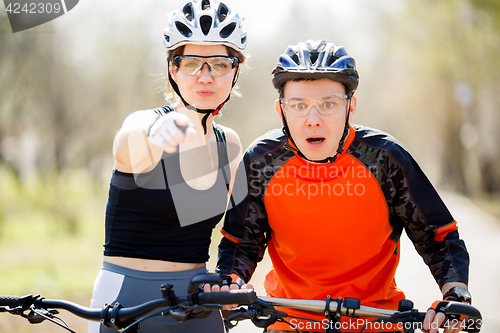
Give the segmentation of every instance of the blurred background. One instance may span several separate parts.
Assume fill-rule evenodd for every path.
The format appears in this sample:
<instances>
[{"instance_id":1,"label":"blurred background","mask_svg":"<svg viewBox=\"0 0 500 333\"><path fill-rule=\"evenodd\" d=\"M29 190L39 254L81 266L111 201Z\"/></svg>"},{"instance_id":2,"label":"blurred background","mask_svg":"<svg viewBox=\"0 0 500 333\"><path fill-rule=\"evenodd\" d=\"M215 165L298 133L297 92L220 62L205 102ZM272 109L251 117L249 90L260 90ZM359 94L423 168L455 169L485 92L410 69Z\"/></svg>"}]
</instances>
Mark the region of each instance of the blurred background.
<instances>
[{"instance_id":1,"label":"blurred background","mask_svg":"<svg viewBox=\"0 0 500 333\"><path fill-rule=\"evenodd\" d=\"M90 301L94 279L100 267L104 234L104 213L109 179L113 164L112 151L113 138L126 116L132 112L165 105L162 91L165 68L165 49L162 42L166 13L184 5L185 0L85 0L65 15L43 25L13 34L10 26L4 4L0 6L0 294L41 294L48 298L64 298L87 305ZM249 1L228 0L223 1L244 16L248 39L248 62L238 81L242 98L232 97L216 121L237 131L244 147L266 131L282 126L273 108L277 94L272 87L270 74L278 57L288 45L311 39L323 39L343 46L356 59L360 78L357 112L353 122L390 132L409 149L436 187L466 200L456 200L458 207L472 205L497 223L500 216L500 90L500 2L493 0L464 0L446 1L424 0L257 0ZM0 332L30 332L34 329L20 318L8 319L1 315ZM63 331L44 323L36 331ZM209 267L215 266L216 253L213 249ZM219 233L214 232L213 244L218 245ZM499 261L497 252L489 260ZM450 208L459 222L461 218Z\"/></svg>"}]
</instances>

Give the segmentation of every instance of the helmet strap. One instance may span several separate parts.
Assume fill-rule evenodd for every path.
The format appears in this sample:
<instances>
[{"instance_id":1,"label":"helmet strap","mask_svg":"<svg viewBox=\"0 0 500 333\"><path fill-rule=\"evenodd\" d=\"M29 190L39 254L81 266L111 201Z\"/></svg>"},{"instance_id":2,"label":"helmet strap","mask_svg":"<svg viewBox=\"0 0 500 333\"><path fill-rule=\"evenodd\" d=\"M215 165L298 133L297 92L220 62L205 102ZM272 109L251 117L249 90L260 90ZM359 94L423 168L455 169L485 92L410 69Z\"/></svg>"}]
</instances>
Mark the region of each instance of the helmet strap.
<instances>
[{"instance_id":1,"label":"helmet strap","mask_svg":"<svg viewBox=\"0 0 500 333\"><path fill-rule=\"evenodd\" d=\"M297 145L294 141L289 129L286 119L285 114L282 108L280 102L280 106L282 117L282 121L283 125L282 130L286 137L290 140L293 145L293 146L286 144L286 148L293 151L299 155L302 158L306 160L312 162L316 162L310 160L299 150Z\"/></svg>"}]
</instances>

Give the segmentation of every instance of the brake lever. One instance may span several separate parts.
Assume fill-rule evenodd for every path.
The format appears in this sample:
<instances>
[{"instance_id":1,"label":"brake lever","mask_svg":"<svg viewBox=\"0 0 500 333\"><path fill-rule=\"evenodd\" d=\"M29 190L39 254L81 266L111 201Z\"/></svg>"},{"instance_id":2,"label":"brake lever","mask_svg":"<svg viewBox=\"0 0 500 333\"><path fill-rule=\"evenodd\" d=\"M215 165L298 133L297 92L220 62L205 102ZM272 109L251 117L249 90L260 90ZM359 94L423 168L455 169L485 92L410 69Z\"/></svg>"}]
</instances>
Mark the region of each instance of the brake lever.
<instances>
[{"instance_id":1,"label":"brake lever","mask_svg":"<svg viewBox=\"0 0 500 333\"><path fill-rule=\"evenodd\" d=\"M230 311L234 314L232 314L227 318L225 319L228 321L232 321L248 319L252 319L256 313L256 311L249 311L244 308L238 308Z\"/></svg>"},{"instance_id":2,"label":"brake lever","mask_svg":"<svg viewBox=\"0 0 500 333\"><path fill-rule=\"evenodd\" d=\"M20 306L14 308L6 307L8 306L4 306L0 307L0 313L5 312L15 315L22 315L25 310L27 310Z\"/></svg>"},{"instance_id":3,"label":"brake lever","mask_svg":"<svg viewBox=\"0 0 500 333\"><path fill-rule=\"evenodd\" d=\"M255 303L248 305L248 309L240 308L236 310L232 310L232 312L237 311L237 312L229 316L226 320L229 324L232 321L246 319L250 319L256 327L262 328L266 328L276 322L280 318L286 317L289 315L284 312L276 310L273 305L259 299L255 299Z\"/></svg>"},{"instance_id":4,"label":"brake lever","mask_svg":"<svg viewBox=\"0 0 500 333\"><path fill-rule=\"evenodd\" d=\"M59 311L55 309L36 309L36 312L32 309L28 315L27 314L26 319L32 324L37 324L42 322L48 318L46 317L53 318L55 314L59 314Z\"/></svg>"},{"instance_id":5,"label":"brake lever","mask_svg":"<svg viewBox=\"0 0 500 333\"><path fill-rule=\"evenodd\" d=\"M383 318L383 321L392 323L403 322L410 320L418 320L419 318L419 313L417 309L412 309L406 311L398 312L392 315L388 318Z\"/></svg>"},{"instance_id":6,"label":"brake lever","mask_svg":"<svg viewBox=\"0 0 500 333\"><path fill-rule=\"evenodd\" d=\"M276 309L273 305L269 303L257 298L254 304L249 305L249 309L254 307L260 310L261 314L264 315L273 315L277 317L278 318L283 318L288 316L289 315L285 312L277 310Z\"/></svg>"},{"instance_id":7,"label":"brake lever","mask_svg":"<svg viewBox=\"0 0 500 333\"><path fill-rule=\"evenodd\" d=\"M226 324L230 329L237 325L230 322L241 320L250 319L256 327L265 328L277 321L277 317L271 314L265 314L259 309L250 305L248 309L240 308L236 310L232 310L232 312L237 311L237 312L231 315L225 319Z\"/></svg>"}]
</instances>

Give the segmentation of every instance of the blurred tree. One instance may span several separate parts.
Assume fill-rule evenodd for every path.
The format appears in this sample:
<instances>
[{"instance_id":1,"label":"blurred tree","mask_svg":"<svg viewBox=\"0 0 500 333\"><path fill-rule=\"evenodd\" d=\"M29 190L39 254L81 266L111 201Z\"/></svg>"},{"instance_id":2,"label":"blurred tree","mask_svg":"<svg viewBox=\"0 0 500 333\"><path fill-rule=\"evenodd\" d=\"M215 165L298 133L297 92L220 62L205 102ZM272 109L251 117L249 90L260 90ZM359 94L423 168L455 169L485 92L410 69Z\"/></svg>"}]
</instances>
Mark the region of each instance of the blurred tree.
<instances>
[{"instance_id":1,"label":"blurred tree","mask_svg":"<svg viewBox=\"0 0 500 333\"><path fill-rule=\"evenodd\" d=\"M25 147L33 143L33 131L43 125L44 115L47 109L46 97L49 93L48 84L52 80L47 70L51 68L53 61L51 46L52 33L40 35L30 34L18 35L7 32L11 29L6 16L0 16L0 40L1 44L0 51L0 65L2 69L0 73L0 140L2 140L2 155L10 160L19 175L25 174L24 170L31 170L32 159L28 156L31 152Z\"/></svg>"},{"instance_id":2,"label":"blurred tree","mask_svg":"<svg viewBox=\"0 0 500 333\"><path fill-rule=\"evenodd\" d=\"M478 45L479 51L475 56L475 60L480 63L478 67L480 71L475 75L481 75L477 88L479 92L478 107L481 111L479 114L480 118L480 139L481 144L478 152L480 157L481 179L482 190L488 193L500 193L500 171L497 166L500 161L500 97L498 93L498 85L500 81L500 40L500 2L493 0L469 0L477 12L477 33L475 41Z\"/></svg>"},{"instance_id":3,"label":"blurred tree","mask_svg":"<svg viewBox=\"0 0 500 333\"><path fill-rule=\"evenodd\" d=\"M475 195L500 191L500 169L492 167L500 162L500 99L496 88L500 80L500 42L499 35L500 7L496 1L465 0L448 1L408 0L403 15L399 15L388 25L385 51L380 55L380 66L385 69L381 80L390 98L381 107L392 111L391 115L386 117L391 122L401 124L399 131L404 141L415 147L421 156L430 155L429 161L441 160L440 178L447 184L466 194Z\"/></svg>"},{"instance_id":4,"label":"blurred tree","mask_svg":"<svg viewBox=\"0 0 500 333\"><path fill-rule=\"evenodd\" d=\"M62 31L59 27L49 25L14 34L8 32L10 27L6 16L0 16L0 38L0 138L1 144L0 159L9 160L19 176L24 179L35 173L45 171L58 173L67 169L95 166L95 160L105 160L109 170L113 137L126 116L135 110L156 107L164 103L162 95L157 88L162 84L144 68L151 68L152 58L156 62L155 73L161 73L164 66L161 52L156 58L151 56L147 39L142 38L143 29L137 24L129 24L127 37L136 40L132 42L109 37L109 33L97 34L90 44L84 31L88 26L76 25L73 31ZM109 19L97 28L103 31L119 30L122 26Z\"/></svg>"},{"instance_id":5,"label":"blurred tree","mask_svg":"<svg viewBox=\"0 0 500 333\"><path fill-rule=\"evenodd\" d=\"M376 36L366 21L366 11L361 11L357 21L347 23L340 8L316 4L305 8L298 1L283 9L287 18L282 25L267 33L266 40L250 42L248 52L256 55L248 62L253 69L242 73L239 83L244 98L230 100L228 111L219 121L237 130L245 146L266 130L280 125L272 109L276 95L270 82L270 73L278 56L287 45L306 39L329 39L345 47L356 56L356 45L371 44L368 52L373 59L367 62L360 61L360 66L370 65L361 72L359 116L369 119L367 124L394 133L430 170L431 178L440 179L467 194L500 192L500 170L495 167L500 161L500 121L498 116L500 103L497 85L500 80L500 2L493 0L459 0L450 2L427 0L408 0L394 12L369 4L379 9L377 27ZM104 165L109 168L113 137L126 115L136 110L156 107L164 103L162 96L156 89L163 84L151 75L164 71L163 48L153 49L150 36L152 23L140 18L139 12L120 15L108 15L109 7L82 5L66 26L44 25L44 30L53 29L54 33L34 29L26 32L0 34L0 137L2 144L0 159L12 158L18 152L16 171L24 174L45 169L62 171L66 169ZM0 31L11 31L6 17L0 15ZM350 24L362 25L358 37L350 33ZM106 15L106 20L87 20L92 15ZM164 21L157 20L159 28L154 31L161 31ZM322 22L328 22L327 30Z\"/></svg>"}]
</instances>

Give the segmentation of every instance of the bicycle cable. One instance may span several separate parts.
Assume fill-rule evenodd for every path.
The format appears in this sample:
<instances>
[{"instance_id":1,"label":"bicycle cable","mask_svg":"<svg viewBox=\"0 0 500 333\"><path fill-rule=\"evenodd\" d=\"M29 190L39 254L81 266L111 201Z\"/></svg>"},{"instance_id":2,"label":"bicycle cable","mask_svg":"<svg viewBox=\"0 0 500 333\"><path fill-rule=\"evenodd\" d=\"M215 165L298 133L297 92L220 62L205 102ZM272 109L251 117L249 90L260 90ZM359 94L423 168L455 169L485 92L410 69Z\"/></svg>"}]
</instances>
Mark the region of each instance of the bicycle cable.
<instances>
[{"instance_id":1,"label":"bicycle cable","mask_svg":"<svg viewBox=\"0 0 500 333\"><path fill-rule=\"evenodd\" d=\"M37 315L43 317L44 319L49 321L67 330L72 333L76 333L76 331L73 331L67 323L67 322L63 320L63 319L52 314L49 316L42 312L46 312L51 313L46 310L45 311L41 311L41 309L32 308L31 311ZM63 323L60 323L53 319L54 318L59 320Z\"/></svg>"},{"instance_id":2,"label":"bicycle cable","mask_svg":"<svg viewBox=\"0 0 500 333\"><path fill-rule=\"evenodd\" d=\"M376 322L380 322L380 319L378 318L376 319L366 323L361 329L358 333L362 333L365 328L369 326L368 325L373 323Z\"/></svg>"},{"instance_id":3,"label":"bicycle cable","mask_svg":"<svg viewBox=\"0 0 500 333\"><path fill-rule=\"evenodd\" d=\"M282 318L277 319L278 322L283 322L287 324L292 328L296 331L294 332L300 333L300 331L293 325L289 322Z\"/></svg>"},{"instance_id":4,"label":"bicycle cable","mask_svg":"<svg viewBox=\"0 0 500 333\"><path fill-rule=\"evenodd\" d=\"M126 327L120 332L122 333L126 333L138 325L143 321L152 317L159 315L160 315L166 310L159 310L161 311L151 313L135 321ZM180 307L181 306L177 305L168 310L169 311Z\"/></svg>"},{"instance_id":5,"label":"bicycle cable","mask_svg":"<svg viewBox=\"0 0 500 333\"><path fill-rule=\"evenodd\" d=\"M198 308L199 307L195 305L193 306L179 305L175 305L177 306L170 307L166 312L165 309L164 309L157 312L154 312L143 317L135 321L126 327L120 332L122 333L126 333L130 330L137 326L141 322L152 317L160 315L165 316L169 315L170 312L170 315L172 310L181 309L187 314L189 313L190 316L194 317L202 315L206 313L206 310L198 313L193 313L192 309L193 310Z\"/></svg>"}]
</instances>

